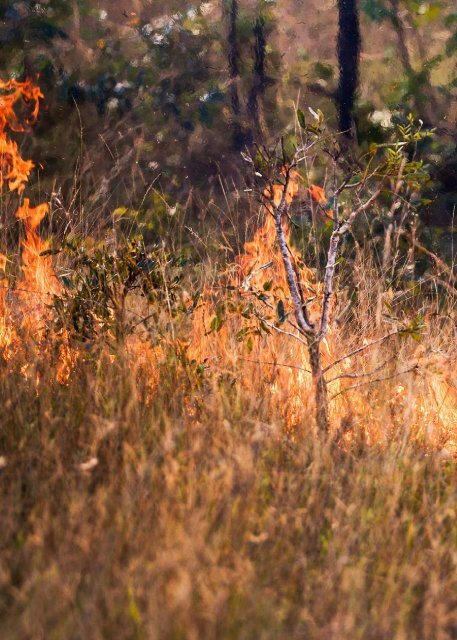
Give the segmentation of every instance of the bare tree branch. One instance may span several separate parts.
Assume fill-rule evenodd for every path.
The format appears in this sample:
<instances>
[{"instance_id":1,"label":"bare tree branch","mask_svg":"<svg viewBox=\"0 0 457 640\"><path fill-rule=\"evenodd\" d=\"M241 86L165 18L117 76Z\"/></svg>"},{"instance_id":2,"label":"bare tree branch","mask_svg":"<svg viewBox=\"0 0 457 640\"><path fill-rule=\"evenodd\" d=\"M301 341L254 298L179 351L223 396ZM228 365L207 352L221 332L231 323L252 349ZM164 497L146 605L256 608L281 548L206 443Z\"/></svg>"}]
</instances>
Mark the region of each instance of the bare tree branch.
<instances>
[{"instance_id":1,"label":"bare tree branch","mask_svg":"<svg viewBox=\"0 0 457 640\"><path fill-rule=\"evenodd\" d=\"M338 375L333 378L327 380L327 384L334 382L341 379L358 379L364 377L368 377L380 371L396 358L396 356L386 359L382 364L368 372L356 373L357 372L351 373L346 373Z\"/></svg>"},{"instance_id":2,"label":"bare tree branch","mask_svg":"<svg viewBox=\"0 0 457 640\"><path fill-rule=\"evenodd\" d=\"M286 274L286 278L292 299L297 324L304 335L314 338L314 331L306 316L306 312L300 294L300 289L298 285L287 241L282 223L282 216L287 206L287 191L290 181L290 169L287 169L282 198L279 206L275 207L273 212L279 247L281 253Z\"/></svg>"},{"instance_id":3,"label":"bare tree branch","mask_svg":"<svg viewBox=\"0 0 457 640\"><path fill-rule=\"evenodd\" d=\"M305 346L308 346L307 342L302 338L298 335L281 328L275 325L267 320L258 313L253 314L264 324L269 328L279 333L295 339Z\"/></svg>"},{"instance_id":4,"label":"bare tree branch","mask_svg":"<svg viewBox=\"0 0 457 640\"><path fill-rule=\"evenodd\" d=\"M410 373L418 369L419 365L416 363L411 367L407 369L388 376L380 377L374 379L366 382L355 385L352 385L344 389L330 397L329 402L334 400L341 395L349 391L380 382L391 380L403 375Z\"/></svg>"},{"instance_id":5,"label":"bare tree branch","mask_svg":"<svg viewBox=\"0 0 457 640\"><path fill-rule=\"evenodd\" d=\"M324 373L325 373L335 366L348 358L352 357L376 345L381 343L394 336L400 333L397 329L394 331L366 344L339 358L329 365L324 369Z\"/></svg>"}]
</instances>

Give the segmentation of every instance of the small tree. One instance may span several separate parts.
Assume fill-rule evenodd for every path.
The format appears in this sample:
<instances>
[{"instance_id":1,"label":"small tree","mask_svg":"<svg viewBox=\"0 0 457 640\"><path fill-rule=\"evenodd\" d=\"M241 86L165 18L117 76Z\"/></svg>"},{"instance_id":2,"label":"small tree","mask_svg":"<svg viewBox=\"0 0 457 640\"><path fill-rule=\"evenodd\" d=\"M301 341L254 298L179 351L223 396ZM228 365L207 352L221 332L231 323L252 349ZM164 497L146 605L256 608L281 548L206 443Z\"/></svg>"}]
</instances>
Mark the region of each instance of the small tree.
<instances>
[{"instance_id":1,"label":"small tree","mask_svg":"<svg viewBox=\"0 0 457 640\"><path fill-rule=\"evenodd\" d=\"M307 348L314 387L317 425L324 431L328 430L329 424L328 408L327 371L348 356L341 357L325 369L322 364L322 346L332 321L332 302L335 286L335 277L342 240L349 234L362 214L368 214L381 197L389 210L394 210L396 203L417 193L429 176L423 163L414 159L417 143L431 133L422 130L422 123L416 125L411 115L406 123L397 127L395 139L391 143L373 145L355 161L349 162L342 153L337 137L325 127L323 113L311 111L314 122L307 124L303 111L298 111L298 119L302 133L300 143L288 150L284 139L270 149L258 146L256 156L243 154L244 160L252 166L259 195L267 213L273 217L277 241L292 303L294 320L288 320L293 330L286 332L271 324L267 326L300 340ZM322 217L327 217L332 226L325 266L320 283L322 292L318 318L311 319L309 311L310 300L305 294L301 276L301 266L294 257L285 228L286 220L290 219L289 206L298 189L299 169L313 166L317 161L321 162L326 173L331 176L327 197L322 189L315 187L309 189L311 195L319 193L317 205L321 210ZM395 334L417 332L417 322L408 327L404 327L368 344L360 345L351 356Z\"/></svg>"}]
</instances>

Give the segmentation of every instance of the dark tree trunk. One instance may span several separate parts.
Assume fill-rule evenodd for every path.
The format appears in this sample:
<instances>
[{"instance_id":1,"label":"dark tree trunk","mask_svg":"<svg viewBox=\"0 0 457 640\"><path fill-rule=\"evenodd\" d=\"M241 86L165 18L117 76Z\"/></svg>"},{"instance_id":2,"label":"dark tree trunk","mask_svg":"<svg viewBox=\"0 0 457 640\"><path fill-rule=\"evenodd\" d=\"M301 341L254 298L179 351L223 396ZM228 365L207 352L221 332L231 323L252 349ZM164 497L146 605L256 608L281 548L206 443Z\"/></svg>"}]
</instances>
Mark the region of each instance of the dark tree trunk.
<instances>
[{"instance_id":1,"label":"dark tree trunk","mask_svg":"<svg viewBox=\"0 0 457 640\"><path fill-rule=\"evenodd\" d=\"M254 28L255 43L254 46L254 59L253 80L247 106L248 112L259 135L262 130L259 113L259 99L264 93L268 85L268 79L266 76L266 45L265 22L261 15L256 20Z\"/></svg>"},{"instance_id":2,"label":"dark tree trunk","mask_svg":"<svg viewBox=\"0 0 457 640\"><path fill-rule=\"evenodd\" d=\"M233 117L232 124L232 145L235 152L240 150L249 142L249 136L242 125L241 118L241 102L239 94L239 81L240 77L239 60L238 18L239 8L238 0L231 0L228 5L225 1L223 5L225 14L228 24L228 32L227 36L228 46L228 66L230 82L229 89L230 104Z\"/></svg>"},{"instance_id":3,"label":"dark tree trunk","mask_svg":"<svg viewBox=\"0 0 457 640\"><path fill-rule=\"evenodd\" d=\"M339 24L337 47L339 70L339 83L337 93L337 103L339 115L339 129L349 138L355 137L355 131L353 115L353 110L359 79L359 63L361 44L361 36L357 0L338 0Z\"/></svg>"},{"instance_id":4,"label":"dark tree trunk","mask_svg":"<svg viewBox=\"0 0 457 640\"><path fill-rule=\"evenodd\" d=\"M228 13L229 24L228 35L228 60L230 80L230 97L232 110L235 116L240 116L240 101L238 92L239 66L238 36L237 32L238 10L238 0L231 0L231 1Z\"/></svg>"}]
</instances>

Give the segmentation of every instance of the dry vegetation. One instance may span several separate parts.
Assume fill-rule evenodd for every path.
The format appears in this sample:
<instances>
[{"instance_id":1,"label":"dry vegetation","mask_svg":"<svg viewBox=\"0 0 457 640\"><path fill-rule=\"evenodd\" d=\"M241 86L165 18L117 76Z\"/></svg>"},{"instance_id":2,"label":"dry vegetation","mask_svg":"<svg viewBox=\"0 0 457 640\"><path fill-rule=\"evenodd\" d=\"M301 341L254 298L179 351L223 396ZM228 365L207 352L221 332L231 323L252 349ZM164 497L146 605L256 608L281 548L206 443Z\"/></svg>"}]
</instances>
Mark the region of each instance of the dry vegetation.
<instances>
[{"instance_id":1,"label":"dry vegetation","mask_svg":"<svg viewBox=\"0 0 457 640\"><path fill-rule=\"evenodd\" d=\"M269 377L265 367L243 362L245 351L231 351L229 359L202 378L175 345L142 364L128 346L116 350L94 345L78 363L65 386L56 381L52 344L37 345L1 368L2 515L0 581L1 638L348 638L454 638L457 631L456 502L457 478L454 462L434 447L418 443L412 424L428 425L414 406L433 402L420 373L407 377L400 392L397 380L366 388L360 397L371 416L347 412L346 438L315 433L305 388L301 390L299 426L289 429L283 411L288 399L287 385L272 393L281 380L279 369ZM153 366L157 380L152 381L149 367ZM450 334L433 339L449 342Z\"/></svg>"},{"instance_id":2,"label":"dry vegetation","mask_svg":"<svg viewBox=\"0 0 457 640\"><path fill-rule=\"evenodd\" d=\"M320 433L315 424L311 384L304 352L286 335L251 335L252 341L239 340L244 321L236 311L221 323L216 307L233 299L217 288L247 274L254 261L276 250L267 225L222 277L211 260L187 265L182 282L173 275L179 266L160 251L140 258L155 261L148 273L137 272L119 242L92 262L51 256L38 234L35 215L21 209L26 231L22 275L3 279L2 357L0 363L0 482L2 517L0 540L0 637L5 640L140 639L271 638L449 640L457 636L457 476L453 456L456 450L455 325L454 296L409 295L410 291L384 291L371 251L361 245L350 268L358 302L328 337L326 365L385 334L388 323L378 319L386 297L399 322L420 313L426 324L418 342L400 333L342 361L333 370L330 434ZM55 276L73 264L89 270L90 278L79 282L81 296L66 292ZM348 305L343 293L336 303L335 317ZM274 279L281 279L280 264L273 264ZM107 312L98 311L104 294ZM151 286L151 273L163 275Z\"/></svg>"}]
</instances>

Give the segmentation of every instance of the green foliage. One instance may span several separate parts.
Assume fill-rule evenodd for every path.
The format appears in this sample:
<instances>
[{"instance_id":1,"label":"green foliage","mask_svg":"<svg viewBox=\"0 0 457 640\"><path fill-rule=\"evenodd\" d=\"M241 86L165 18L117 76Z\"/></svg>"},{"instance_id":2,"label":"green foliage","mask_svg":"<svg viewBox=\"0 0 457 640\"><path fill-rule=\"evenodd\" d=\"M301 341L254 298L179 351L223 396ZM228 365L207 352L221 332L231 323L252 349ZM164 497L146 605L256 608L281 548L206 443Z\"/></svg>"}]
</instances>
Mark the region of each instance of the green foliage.
<instances>
[{"instance_id":1,"label":"green foliage","mask_svg":"<svg viewBox=\"0 0 457 640\"><path fill-rule=\"evenodd\" d=\"M54 316L53 329L59 331L68 330L73 338L80 340L91 340L100 337L123 339L144 321L136 315L132 318L127 305L128 298L133 292L147 301L147 319L157 320L164 308L174 315L182 309L180 290L183 262L180 256L169 254L158 246L148 251L140 240L131 240L125 246L111 250L105 247L90 252L82 245L69 245L65 247L73 258L72 267L64 281L65 287L63 293L54 297L53 306Z\"/></svg>"},{"instance_id":2,"label":"green foliage","mask_svg":"<svg viewBox=\"0 0 457 640\"><path fill-rule=\"evenodd\" d=\"M362 0L361 5L362 11L366 14L368 18L374 22L381 22L390 16L390 13L385 3L381 0Z\"/></svg>"},{"instance_id":3,"label":"green foliage","mask_svg":"<svg viewBox=\"0 0 457 640\"><path fill-rule=\"evenodd\" d=\"M36 133L34 159L44 167L40 188L51 193L56 177L67 204L82 181L81 195L90 195L95 207L102 206L106 212L125 204L132 210L148 210L155 196L149 185L160 178L157 190L168 193L174 202L183 204L191 187L203 196L222 165L232 175L240 160L233 155L232 136L225 133L234 126L228 73L227 22L216 3L187 3L176 0L162 8L141 0L133 11L118 10L103 2L96 7L88 0L54 2L2 2L0 12L3 17L1 59L4 76L40 73L40 83L46 95L46 108ZM291 129L290 98L307 83L311 87L308 102L330 114L338 73L329 51L327 34L322 40L322 45L310 47L305 37L305 50L283 56L284 45L282 31L275 28L279 20L294 37L301 36L301 30L322 28L313 12L302 22L299 8L285 16L286 5L263 0L251 6L241 5L237 29L239 77L237 81L241 112L238 123L249 143L259 124L263 142L271 143L284 130ZM371 122L372 114L387 105L393 113L411 110L429 126L441 125L452 101L455 84L455 8L448 2L423 3L400 0L399 9L408 32L411 69L394 64L389 79L385 80L379 62L371 62L371 49L379 51L369 21L362 22L368 45L364 74L370 78L370 95L366 97L363 86L356 115L361 146L382 141L385 126ZM265 76L259 98L259 123L253 123L247 104L255 83L255 45L254 26L261 17L265 34ZM360 7L365 16L382 24L382 37L395 43L388 31L397 29L390 3L385 0L364 0ZM402 59L394 43L387 65ZM424 58L415 43L431 41ZM99 198L95 194L101 182L107 187ZM74 182L74 167L85 167ZM67 142L64 153L59 142L64 135ZM319 124L312 120L307 126L318 128Z\"/></svg>"}]
</instances>

